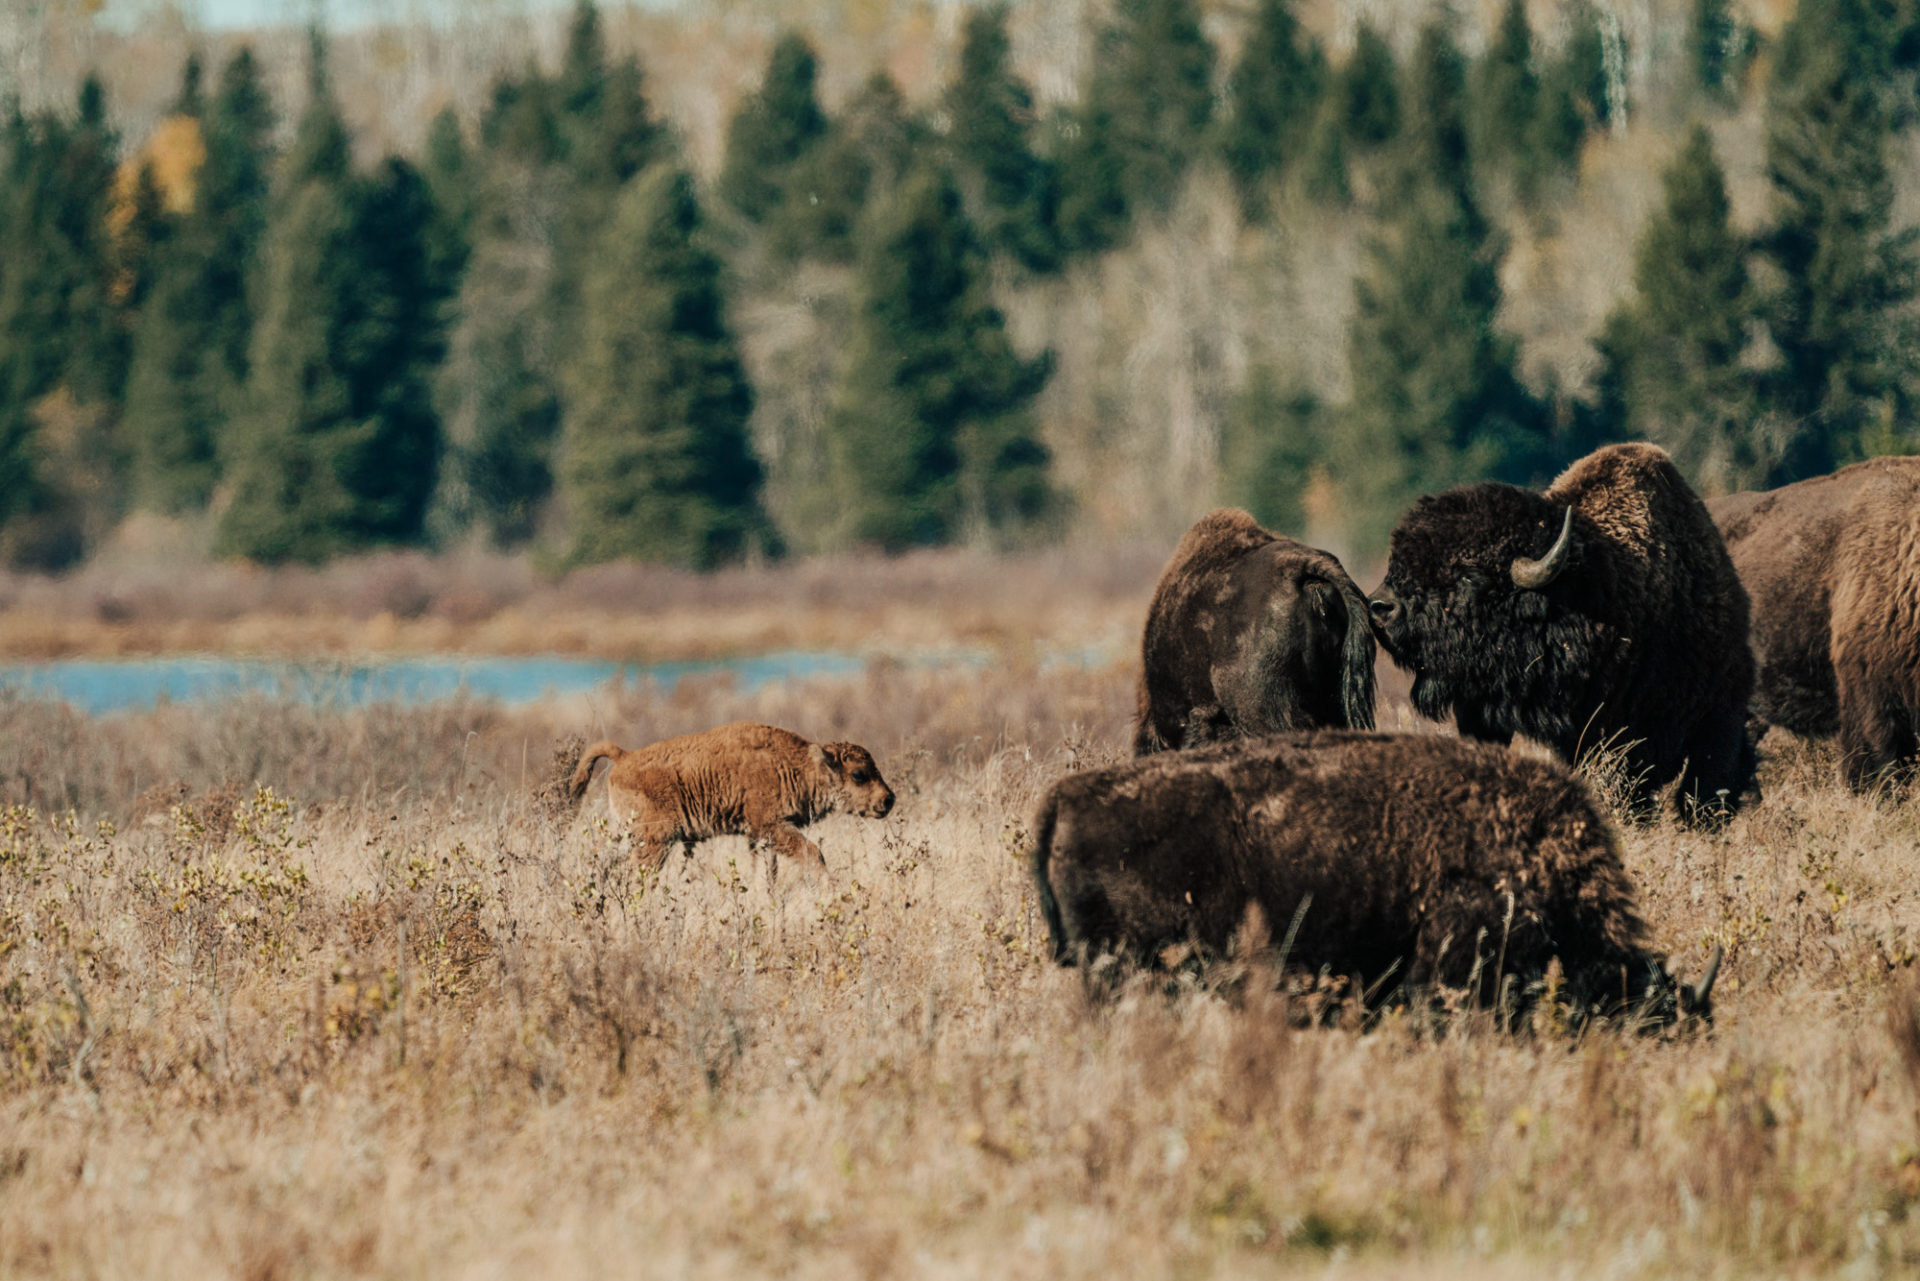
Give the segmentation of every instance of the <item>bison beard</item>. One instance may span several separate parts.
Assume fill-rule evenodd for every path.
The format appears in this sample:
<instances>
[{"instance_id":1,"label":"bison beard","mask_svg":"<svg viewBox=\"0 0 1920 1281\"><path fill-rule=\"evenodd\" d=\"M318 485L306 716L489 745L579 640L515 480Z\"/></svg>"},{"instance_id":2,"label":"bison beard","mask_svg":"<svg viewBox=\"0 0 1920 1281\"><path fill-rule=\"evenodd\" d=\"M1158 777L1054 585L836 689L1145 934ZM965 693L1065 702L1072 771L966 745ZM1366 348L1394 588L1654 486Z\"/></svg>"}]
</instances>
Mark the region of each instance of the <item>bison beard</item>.
<instances>
[{"instance_id":1,"label":"bison beard","mask_svg":"<svg viewBox=\"0 0 1920 1281\"><path fill-rule=\"evenodd\" d=\"M1913 772L1920 751L1920 459L1883 457L1766 493L1731 494L1708 504L1753 604L1753 647L1759 672L1752 710L1756 720L1806 736L1840 735L1846 779L1858 789Z\"/></svg>"},{"instance_id":2,"label":"bison beard","mask_svg":"<svg viewBox=\"0 0 1920 1281\"><path fill-rule=\"evenodd\" d=\"M1161 575L1143 630L1135 755L1287 730L1326 727L1372 728L1374 695L1374 643L1362 594L1334 556L1264 530L1244 510L1220 509L1199 520L1184 536Z\"/></svg>"},{"instance_id":3,"label":"bison beard","mask_svg":"<svg viewBox=\"0 0 1920 1281\"><path fill-rule=\"evenodd\" d=\"M1050 789L1036 816L1035 874L1057 961L1112 951L1152 960L1168 945L1190 943L1212 953L1226 949L1252 904L1277 928L1292 921L1286 961L1302 968L1357 976L1360 982L1471 987L1490 1004L1504 974L1519 979L1523 992L1558 956L1575 1003L1598 1012L1709 1013L1710 977L1693 991L1679 990L1646 939L1613 834L1579 782L1560 766L1452 738L1319 731L1164 755L1067 777Z\"/></svg>"},{"instance_id":4,"label":"bison beard","mask_svg":"<svg viewBox=\"0 0 1920 1281\"><path fill-rule=\"evenodd\" d=\"M1392 534L1387 577L1370 601L1376 631L1397 666L1414 673L1412 700L1421 715L1438 720L1452 713L1462 735L1504 745L1517 733L1545 743L1569 764L1598 747L1621 751L1634 807L1642 811L1654 790L1679 777L1682 818L1715 820L1734 809L1751 784L1755 760L1744 720L1754 673L1747 640L1747 598L1708 514L1661 449L1645 444L1607 447L1572 465L1544 495L1491 482L1420 499Z\"/></svg>"}]
</instances>

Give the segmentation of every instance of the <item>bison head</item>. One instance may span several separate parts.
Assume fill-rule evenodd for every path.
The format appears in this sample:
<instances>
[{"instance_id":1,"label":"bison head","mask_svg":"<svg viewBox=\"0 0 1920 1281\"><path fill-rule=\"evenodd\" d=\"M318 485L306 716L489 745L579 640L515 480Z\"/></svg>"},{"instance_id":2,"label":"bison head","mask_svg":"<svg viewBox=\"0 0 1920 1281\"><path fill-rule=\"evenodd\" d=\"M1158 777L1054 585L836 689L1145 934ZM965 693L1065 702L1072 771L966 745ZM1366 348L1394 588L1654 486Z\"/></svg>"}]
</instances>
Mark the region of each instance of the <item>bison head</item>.
<instances>
[{"instance_id":1,"label":"bison head","mask_svg":"<svg viewBox=\"0 0 1920 1281\"><path fill-rule=\"evenodd\" d=\"M884 818L893 806L895 797L866 748L852 742L830 742L813 744L810 753L815 767L827 775L826 785L820 790L835 798L834 805L841 811L863 817Z\"/></svg>"},{"instance_id":2,"label":"bison head","mask_svg":"<svg viewBox=\"0 0 1920 1281\"><path fill-rule=\"evenodd\" d=\"M1581 591L1582 528L1577 514L1539 494L1505 484L1486 483L1420 499L1392 532L1386 580L1369 597L1370 620L1378 639L1398 666L1414 675L1412 699L1420 714L1436 720L1454 712L1463 732L1497 740L1521 732L1554 739L1530 721L1564 708L1569 662L1578 666L1592 639L1575 635L1584 625L1565 605Z\"/></svg>"}]
</instances>

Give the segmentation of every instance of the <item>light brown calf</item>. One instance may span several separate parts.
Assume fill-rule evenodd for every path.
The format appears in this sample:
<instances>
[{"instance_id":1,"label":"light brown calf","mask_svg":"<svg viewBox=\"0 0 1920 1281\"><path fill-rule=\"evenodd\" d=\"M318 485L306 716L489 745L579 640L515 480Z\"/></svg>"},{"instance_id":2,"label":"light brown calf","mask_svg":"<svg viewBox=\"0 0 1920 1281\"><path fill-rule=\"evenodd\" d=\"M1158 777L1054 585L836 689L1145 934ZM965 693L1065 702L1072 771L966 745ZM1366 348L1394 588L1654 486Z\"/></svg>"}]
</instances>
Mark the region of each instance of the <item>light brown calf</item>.
<instances>
[{"instance_id":1,"label":"light brown calf","mask_svg":"<svg viewBox=\"0 0 1920 1281\"><path fill-rule=\"evenodd\" d=\"M583 797L599 759L608 758L609 807L616 820L630 825L642 864L657 872L675 842L684 843L688 854L699 841L720 835L743 835L773 853L767 872L771 882L779 857L794 857L811 871L825 871L820 849L797 829L837 810L865 817L884 818L895 799L866 748L850 742L814 743L785 729L753 723L735 723L697 734L670 739L628 752L612 742L598 742L584 751L570 785L575 804Z\"/></svg>"}]
</instances>

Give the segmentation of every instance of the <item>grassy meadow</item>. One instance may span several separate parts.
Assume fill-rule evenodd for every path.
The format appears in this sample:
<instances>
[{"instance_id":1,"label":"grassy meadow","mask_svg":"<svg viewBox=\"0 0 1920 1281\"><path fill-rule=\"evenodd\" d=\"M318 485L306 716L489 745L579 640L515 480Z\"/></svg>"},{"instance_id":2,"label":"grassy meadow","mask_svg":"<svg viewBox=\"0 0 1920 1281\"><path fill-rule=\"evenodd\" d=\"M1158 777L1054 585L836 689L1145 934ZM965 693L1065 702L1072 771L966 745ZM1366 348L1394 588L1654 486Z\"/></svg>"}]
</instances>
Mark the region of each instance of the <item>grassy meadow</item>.
<instances>
[{"instance_id":1,"label":"grassy meadow","mask_svg":"<svg viewBox=\"0 0 1920 1281\"><path fill-rule=\"evenodd\" d=\"M1657 943L1694 970L1715 941L1728 947L1713 1029L1653 1038L1606 1029L1496 1032L1487 1016L1390 1013L1366 1029L1356 1013L1276 990L1260 971L1212 988L1136 979L1111 1002L1090 1002L1077 972L1050 965L1024 859L1035 799L1061 773L1124 753L1132 667L1056 665L1014 652L987 667L879 664L862 677L740 692L722 680L617 690L568 706L323 710L259 701L92 719L0 697L0 1276L1270 1276L1894 1276L1920 1265L1920 989L1914 978L1920 813L1908 800L1847 794L1828 750L1776 735L1766 743L1765 799L1715 835L1651 825L1624 836ZM577 815L552 805L553 762L574 736L640 742L740 717L869 745L901 798L887 821L833 817L814 828L831 870L824 885L787 873L771 891L740 839L714 841L646 883L607 822L600 784ZM1413 728L1402 700L1382 720Z\"/></svg>"}]
</instances>

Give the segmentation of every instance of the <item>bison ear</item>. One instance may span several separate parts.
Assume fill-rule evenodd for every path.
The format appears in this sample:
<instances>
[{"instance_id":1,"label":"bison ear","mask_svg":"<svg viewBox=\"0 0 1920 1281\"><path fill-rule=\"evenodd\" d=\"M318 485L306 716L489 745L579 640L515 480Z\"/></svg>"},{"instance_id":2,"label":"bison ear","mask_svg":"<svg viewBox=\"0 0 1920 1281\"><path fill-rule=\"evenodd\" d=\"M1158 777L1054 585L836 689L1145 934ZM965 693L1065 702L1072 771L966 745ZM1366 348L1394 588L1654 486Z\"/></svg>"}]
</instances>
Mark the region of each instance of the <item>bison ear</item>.
<instances>
[{"instance_id":1,"label":"bison ear","mask_svg":"<svg viewBox=\"0 0 1920 1281\"><path fill-rule=\"evenodd\" d=\"M1570 505L1565 511L1562 528L1558 537L1544 557L1538 560L1518 557L1510 563L1510 576L1515 585L1523 589L1536 590L1542 589L1554 581L1564 570L1570 558L1572 542L1572 509Z\"/></svg>"},{"instance_id":2,"label":"bison ear","mask_svg":"<svg viewBox=\"0 0 1920 1281\"><path fill-rule=\"evenodd\" d=\"M816 764L834 773L844 773L844 764L842 759L841 744L835 743L814 743L809 745L809 757Z\"/></svg>"}]
</instances>

